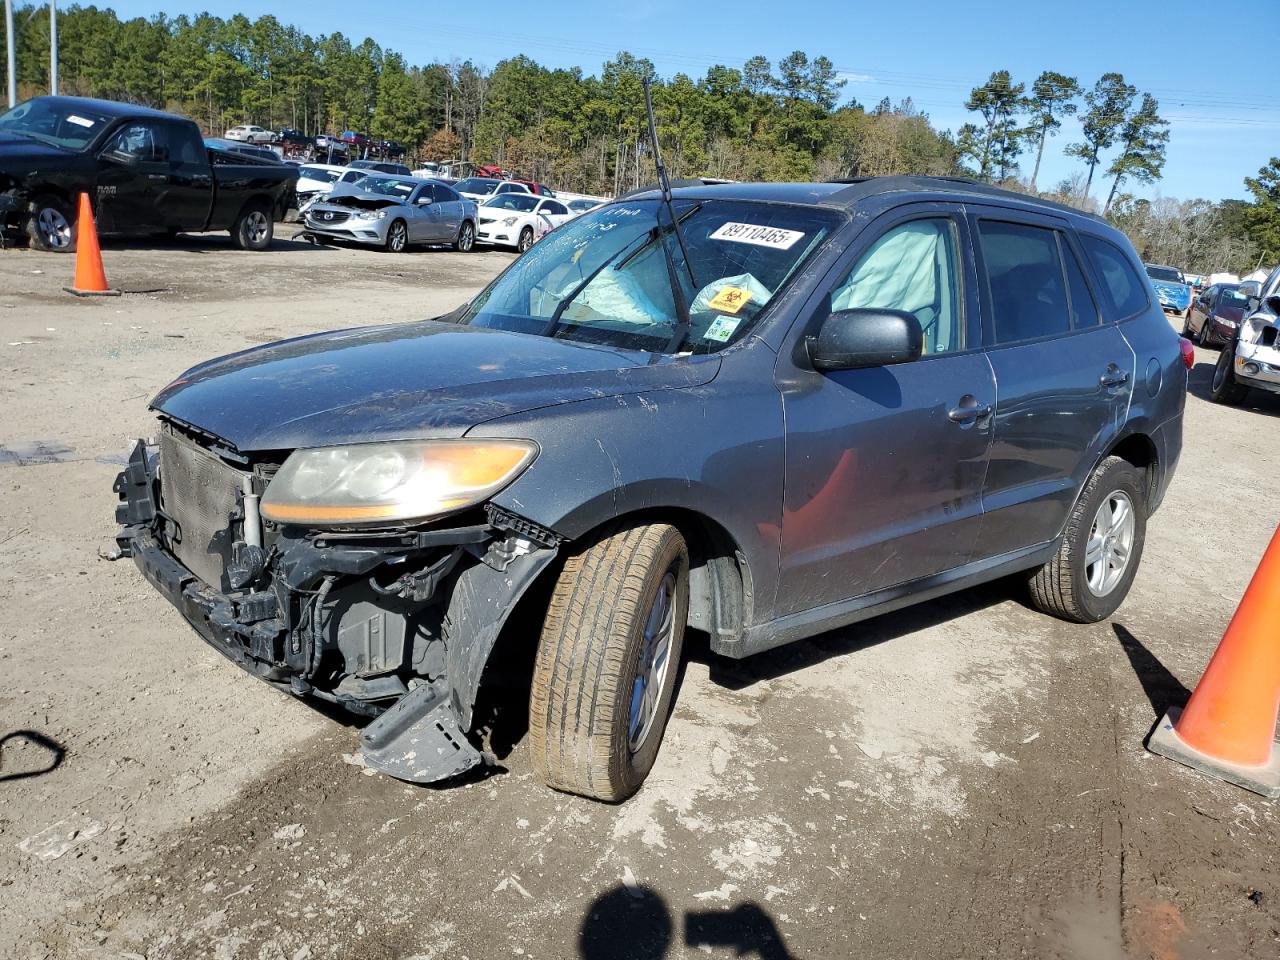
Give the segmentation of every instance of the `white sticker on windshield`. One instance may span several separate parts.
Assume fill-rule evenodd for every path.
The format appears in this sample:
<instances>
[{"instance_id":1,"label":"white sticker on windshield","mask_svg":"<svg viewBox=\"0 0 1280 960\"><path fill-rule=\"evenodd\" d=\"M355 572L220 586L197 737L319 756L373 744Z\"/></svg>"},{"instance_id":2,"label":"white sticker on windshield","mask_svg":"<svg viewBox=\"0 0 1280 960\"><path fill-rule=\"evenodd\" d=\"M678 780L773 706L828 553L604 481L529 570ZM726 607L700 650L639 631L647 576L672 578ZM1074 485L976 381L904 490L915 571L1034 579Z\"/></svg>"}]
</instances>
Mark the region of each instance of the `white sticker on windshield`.
<instances>
[{"instance_id":1,"label":"white sticker on windshield","mask_svg":"<svg viewBox=\"0 0 1280 960\"><path fill-rule=\"evenodd\" d=\"M95 121L72 114L66 117L67 122L69 122L85 128L91 128L95 125Z\"/></svg>"},{"instance_id":2,"label":"white sticker on windshield","mask_svg":"<svg viewBox=\"0 0 1280 960\"><path fill-rule=\"evenodd\" d=\"M729 222L724 224L710 235L710 239L750 244L785 250L790 248L804 236L803 232L759 225L733 222Z\"/></svg>"},{"instance_id":3,"label":"white sticker on windshield","mask_svg":"<svg viewBox=\"0 0 1280 960\"><path fill-rule=\"evenodd\" d=\"M704 339L720 342L724 342L728 340L739 325L741 321L735 318L721 316L711 323L704 335Z\"/></svg>"}]
</instances>

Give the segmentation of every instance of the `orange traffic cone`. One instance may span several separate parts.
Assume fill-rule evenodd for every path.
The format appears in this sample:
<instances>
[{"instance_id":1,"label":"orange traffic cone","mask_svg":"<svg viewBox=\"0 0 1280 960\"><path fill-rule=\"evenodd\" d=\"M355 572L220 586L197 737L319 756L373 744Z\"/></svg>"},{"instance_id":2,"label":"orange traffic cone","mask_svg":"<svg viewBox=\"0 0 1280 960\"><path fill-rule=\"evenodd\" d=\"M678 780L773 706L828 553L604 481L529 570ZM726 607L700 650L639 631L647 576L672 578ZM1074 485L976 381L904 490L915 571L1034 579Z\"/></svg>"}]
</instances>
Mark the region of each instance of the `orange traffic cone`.
<instances>
[{"instance_id":1,"label":"orange traffic cone","mask_svg":"<svg viewBox=\"0 0 1280 960\"><path fill-rule=\"evenodd\" d=\"M1274 746L1280 702L1280 532L1278 528L1219 645L1184 710L1172 708L1155 728L1147 748L1215 777L1272 798L1280 797L1280 753Z\"/></svg>"},{"instance_id":2,"label":"orange traffic cone","mask_svg":"<svg viewBox=\"0 0 1280 960\"><path fill-rule=\"evenodd\" d=\"M108 289L99 244L88 194L82 192L79 197L76 262L73 286L64 288L65 291L81 297L108 296L120 296L120 291Z\"/></svg>"}]
</instances>

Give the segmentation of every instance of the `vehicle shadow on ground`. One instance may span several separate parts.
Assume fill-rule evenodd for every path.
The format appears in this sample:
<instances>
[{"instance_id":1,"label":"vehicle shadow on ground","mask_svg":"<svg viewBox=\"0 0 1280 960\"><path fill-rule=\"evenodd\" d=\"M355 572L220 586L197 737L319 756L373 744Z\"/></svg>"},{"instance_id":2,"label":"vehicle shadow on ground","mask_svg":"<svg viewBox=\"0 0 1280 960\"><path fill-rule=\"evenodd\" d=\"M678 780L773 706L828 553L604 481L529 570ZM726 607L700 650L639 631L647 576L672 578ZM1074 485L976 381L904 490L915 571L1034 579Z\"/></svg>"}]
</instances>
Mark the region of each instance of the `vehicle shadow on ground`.
<instances>
[{"instance_id":1,"label":"vehicle shadow on ground","mask_svg":"<svg viewBox=\"0 0 1280 960\"><path fill-rule=\"evenodd\" d=\"M1163 717L1170 707L1183 707L1190 696L1190 692L1125 626L1113 622L1112 628L1138 679L1157 718Z\"/></svg>"},{"instance_id":2,"label":"vehicle shadow on ground","mask_svg":"<svg viewBox=\"0 0 1280 960\"><path fill-rule=\"evenodd\" d=\"M861 650L980 611L1010 599L1016 599L1023 586L1017 578L1005 578L886 614L806 640L796 642L740 660L734 660L712 654L706 634L690 631L686 637L685 659L707 663L711 680L721 686L736 690L763 680L770 680L820 664L828 660Z\"/></svg>"},{"instance_id":3,"label":"vehicle shadow on ground","mask_svg":"<svg viewBox=\"0 0 1280 960\"><path fill-rule=\"evenodd\" d=\"M1188 392L1199 399L1211 403L1211 386L1217 358L1213 362L1197 363L1188 374ZM1243 403L1239 404L1240 409L1263 414L1269 416L1280 416L1280 396L1255 389L1250 389Z\"/></svg>"},{"instance_id":4,"label":"vehicle shadow on ground","mask_svg":"<svg viewBox=\"0 0 1280 960\"><path fill-rule=\"evenodd\" d=\"M179 251L189 253L223 253L235 249L229 235L225 232L191 234L181 233L172 238L164 237L105 237L100 240L100 246L105 251ZM326 249L286 234L277 232L266 252L274 253L287 252L305 253ZM278 228L285 225L277 224Z\"/></svg>"},{"instance_id":5,"label":"vehicle shadow on ground","mask_svg":"<svg viewBox=\"0 0 1280 960\"><path fill-rule=\"evenodd\" d=\"M61 743L36 731L28 730L15 730L0 737L0 782L37 777L51 772L62 765L67 750ZM36 756L34 763L23 763L30 760L30 755ZM45 755L41 765L41 754Z\"/></svg>"},{"instance_id":6,"label":"vehicle shadow on ground","mask_svg":"<svg viewBox=\"0 0 1280 960\"><path fill-rule=\"evenodd\" d=\"M719 947L737 957L758 957L762 960L789 960L793 957L770 915L758 904L748 901L726 909L684 911L682 931L676 931L670 910L662 896L647 886L616 886L603 893L592 902L583 919L578 938L578 956L586 960L657 960L666 956L676 936L681 933L684 946L709 953Z\"/></svg>"}]
</instances>

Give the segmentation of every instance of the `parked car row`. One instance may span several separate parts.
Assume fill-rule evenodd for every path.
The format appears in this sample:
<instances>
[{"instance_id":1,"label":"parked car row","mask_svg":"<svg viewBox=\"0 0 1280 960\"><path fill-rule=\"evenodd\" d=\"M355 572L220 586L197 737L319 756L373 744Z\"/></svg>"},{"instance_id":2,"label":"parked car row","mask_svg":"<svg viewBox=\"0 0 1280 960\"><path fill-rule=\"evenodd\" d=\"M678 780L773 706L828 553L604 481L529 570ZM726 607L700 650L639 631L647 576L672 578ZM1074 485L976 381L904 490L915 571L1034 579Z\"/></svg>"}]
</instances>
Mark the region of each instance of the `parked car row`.
<instances>
[{"instance_id":1,"label":"parked car row","mask_svg":"<svg viewBox=\"0 0 1280 960\"><path fill-rule=\"evenodd\" d=\"M457 251L470 252L476 240L477 211L475 202L463 197L447 184L407 176L365 171L350 184L343 178L334 181L327 195L309 204L304 214L304 236L318 243L341 241L379 247L398 254L415 244L449 244Z\"/></svg>"}]
</instances>

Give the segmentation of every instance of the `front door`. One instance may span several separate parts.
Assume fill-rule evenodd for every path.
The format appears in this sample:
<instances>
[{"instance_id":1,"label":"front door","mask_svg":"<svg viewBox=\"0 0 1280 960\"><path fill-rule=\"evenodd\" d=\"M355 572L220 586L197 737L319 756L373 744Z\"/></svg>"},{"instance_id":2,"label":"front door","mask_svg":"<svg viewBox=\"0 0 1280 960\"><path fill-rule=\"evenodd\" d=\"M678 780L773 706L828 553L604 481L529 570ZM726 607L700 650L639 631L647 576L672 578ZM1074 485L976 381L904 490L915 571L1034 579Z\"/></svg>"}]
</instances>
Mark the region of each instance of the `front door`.
<instances>
[{"instance_id":1,"label":"front door","mask_svg":"<svg viewBox=\"0 0 1280 960\"><path fill-rule=\"evenodd\" d=\"M157 148L156 123L134 121L126 124L112 135L99 155L100 168L97 187L98 219L104 232L131 234L154 232L163 228L156 201L157 193L168 180L168 165L160 160Z\"/></svg>"},{"instance_id":2,"label":"front door","mask_svg":"<svg viewBox=\"0 0 1280 960\"><path fill-rule=\"evenodd\" d=\"M984 340L998 386L993 441L983 498L985 514L977 554L992 557L1051 541L1061 532L1077 494L1105 446L1123 424L1134 379L1135 355L1114 323L1103 323L1076 238L1063 221L999 208L970 209L981 267L984 307Z\"/></svg>"},{"instance_id":3,"label":"front door","mask_svg":"<svg viewBox=\"0 0 1280 960\"><path fill-rule=\"evenodd\" d=\"M960 566L970 558L981 525L981 497L990 442L995 386L991 368L979 345L972 266L964 252L967 227L956 204L912 204L871 225L832 276L837 278L814 306L818 319L838 310L876 307L914 312L924 330L924 356L915 362L822 374L779 361L787 436L778 615L783 615L868 594Z\"/></svg>"}]
</instances>

